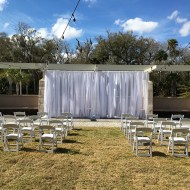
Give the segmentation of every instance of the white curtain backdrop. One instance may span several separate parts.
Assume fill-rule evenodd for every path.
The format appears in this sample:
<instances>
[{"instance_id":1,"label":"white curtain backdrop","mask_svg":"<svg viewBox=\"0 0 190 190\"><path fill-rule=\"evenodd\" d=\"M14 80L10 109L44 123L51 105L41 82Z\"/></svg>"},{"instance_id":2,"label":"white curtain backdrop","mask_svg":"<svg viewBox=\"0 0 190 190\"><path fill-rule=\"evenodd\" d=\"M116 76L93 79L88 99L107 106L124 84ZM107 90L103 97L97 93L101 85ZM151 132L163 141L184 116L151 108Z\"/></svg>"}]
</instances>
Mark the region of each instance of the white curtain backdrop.
<instances>
[{"instance_id":1,"label":"white curtain backdrop","mask_svg":"<svg viewBox=\"0 0 190 190\"><path fill-rule=\"evenodd\" d=\"M45 74L45 81L44 104L44 111L48 112L49 117L59 116L63 112L71 112L74 117L89 117L93 115L97 117L110 117L121 116L122 113L129 113L134 115L138 117L143 117L148 111L148 86L149 74L146 72L129 72L96 71L89 72L75 71L60 71L48 70Z\"/></svg>"}]
</instances>

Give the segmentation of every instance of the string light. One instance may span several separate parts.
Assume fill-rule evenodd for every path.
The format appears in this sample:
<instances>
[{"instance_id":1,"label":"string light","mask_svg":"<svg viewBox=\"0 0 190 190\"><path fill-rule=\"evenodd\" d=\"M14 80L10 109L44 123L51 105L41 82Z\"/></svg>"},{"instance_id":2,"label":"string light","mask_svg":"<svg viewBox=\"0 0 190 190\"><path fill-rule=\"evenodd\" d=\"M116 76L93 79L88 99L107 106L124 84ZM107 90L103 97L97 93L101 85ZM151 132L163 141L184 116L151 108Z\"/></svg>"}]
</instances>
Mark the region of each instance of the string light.
<instances>
[{"instance_id":1,"label":"string light","mask_svg":"<svg viewBox=\"0 0 190 190\"><path fill-rule=\"evenodd\" d=\"M74 15L74 14L80 2L80 0L78 0L78 1L75 7L73 12L72 13L70 18L62 34L61 39L64 39L65 31L66 33L67 28L69 25L72 19L74 23L75 21L76 23L76 19Z\"/></svg>"}]
</instances>

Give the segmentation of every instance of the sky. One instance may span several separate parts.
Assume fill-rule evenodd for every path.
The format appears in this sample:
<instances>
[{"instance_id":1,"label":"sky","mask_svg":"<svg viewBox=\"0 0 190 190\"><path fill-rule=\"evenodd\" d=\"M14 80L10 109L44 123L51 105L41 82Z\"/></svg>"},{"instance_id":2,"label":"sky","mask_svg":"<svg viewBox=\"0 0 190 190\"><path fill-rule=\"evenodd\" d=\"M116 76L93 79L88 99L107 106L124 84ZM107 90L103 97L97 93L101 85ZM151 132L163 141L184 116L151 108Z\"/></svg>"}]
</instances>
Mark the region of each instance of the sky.
<instances>
[{"instance_id":1,"label":"sky","mask_svg":"<svg viewBox=\"0 0 190 190\"><path fill-rule=\"evenodd\" d=\"M71 44L77 44L77 39L84 43L87 39L91 39L95 44L95 38L100 36L107 37L107 31L112 32L125 32L132 31L136 35L155 39L155 40L163 43L168 41L166 40L175 38L178 42L180 47L186 47L190 40L190 0L80 0L77 9L70 22L64 35L64 40ZM73 12L78 0L0 0L0 32L5 32L10 36L16 33L16 28L19 22L24 22L32 28L36 29L42 37L51 38L56 37L60 39ZM75 23L72 19L75 18Z\"/></svg>"}]
</instances>

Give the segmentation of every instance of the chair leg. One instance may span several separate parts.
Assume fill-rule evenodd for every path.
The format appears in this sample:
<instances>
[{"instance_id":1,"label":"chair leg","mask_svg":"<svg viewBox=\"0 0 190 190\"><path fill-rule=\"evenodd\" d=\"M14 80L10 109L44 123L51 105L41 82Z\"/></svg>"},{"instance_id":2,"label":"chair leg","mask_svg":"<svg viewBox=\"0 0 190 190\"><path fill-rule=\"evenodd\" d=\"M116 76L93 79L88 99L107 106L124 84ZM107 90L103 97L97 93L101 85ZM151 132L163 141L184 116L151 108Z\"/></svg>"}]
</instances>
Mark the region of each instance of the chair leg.
<instances>
[{"instance_id":1,"label":"chair leg","mask_svg":"<svg viewBox=\"0 0 190 190\"><path fill-rule=\"evenodd\" d=\"M150 147L150 154L149 152L151 158L152 156L152 143L151 141L149 145Z\"/></svg>"},{"instance_id":2,"label":"chair leg","mask_svg":"<svg viewBox=\"0 0 190 190\"><path fill-rule=\"evenodd\" d=\"M172 140L172 156L174 156L174 142Z\"/></svg>"},{"instance_id":3,"label":"chair leg","mask_svg":"<svg viewBox=\"0 0 190 190\"><path fill-rule=\"evenodd\" d=\"M136 141L136 155L138 158L138 141Z\"/></svg>"}]
</instances>

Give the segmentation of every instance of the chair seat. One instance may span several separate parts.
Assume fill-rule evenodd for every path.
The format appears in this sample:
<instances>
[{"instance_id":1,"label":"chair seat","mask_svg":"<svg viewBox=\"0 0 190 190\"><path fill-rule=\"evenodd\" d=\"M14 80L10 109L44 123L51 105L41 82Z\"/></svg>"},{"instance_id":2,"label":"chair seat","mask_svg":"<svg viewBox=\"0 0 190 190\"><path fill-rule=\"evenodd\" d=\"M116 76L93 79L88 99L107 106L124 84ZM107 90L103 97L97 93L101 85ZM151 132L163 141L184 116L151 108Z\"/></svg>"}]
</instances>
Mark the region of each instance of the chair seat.
<instances>
[{"instance_id":1,"label":"chair seat","mask_svg":"<svg viewBox=\"0 0 190 190\"><path fill-rule=\"evenodd\" d=\"M169 134L171 133L171 130L162 130L162 132L166 134L166 133Z\"/></svg>"},{"instance_id":2,"label":"chair seat","mask_svg":"<svg viewBox=\"0 0 190 190\"><path fill-rule=\"evenodd\" d=\"M5 136L7 137L5 138L10 139L14 139L21 138L21 135L20 134L16 134L12 133Z\"/></svg>"},{"instance_id":3,"label":"chair seat","mask_svg":"<svg viewBox=\"0 0 190 190\"><path fill-rule=\"evenodd\" d=\"M55 130L60 132L63 131L63 128L59 127L56 127Z\"/></svg>"},{"instance_id":4,"label":"chair seat","mask_svg":"<svg viewBox=\"0 0 190 190\"><path fill-rule=\"evenodd\" d=\"M20 130L25 131L33 131L34 130L33 127L24 127Z\"/></svg>"},{"instance_id":5,"label":"chair seat","mask_svg":"<svg viewBox=\"0 0 190 190\"><path fill-rule=\"evenodd\" d=\"M148 137L135 137L135 141L136 139L140 142L150 142L150 138Z\"/></svg>"},{"instance_id":6,"label":"chair seat","mask_svg":"<svg viewBox=\"0 0 190 190\"><path fill-rule=\"evenodd\" d=\"M173 141L177 143L184 143L188 141L184 138L182 137L173 137ZM169 139L170 140L172 140L171 136Z\"/></svg>"},{"instance_id":7,"label":"chair seat","mask_svg":"<svg viewBox=\"0 0 190 190\"><path fill-rule=\"evenodd\" d=\"M44 134L40 137L43 138L54 138L54 135L52 134Z\"/></svg>"}]
</instances>

